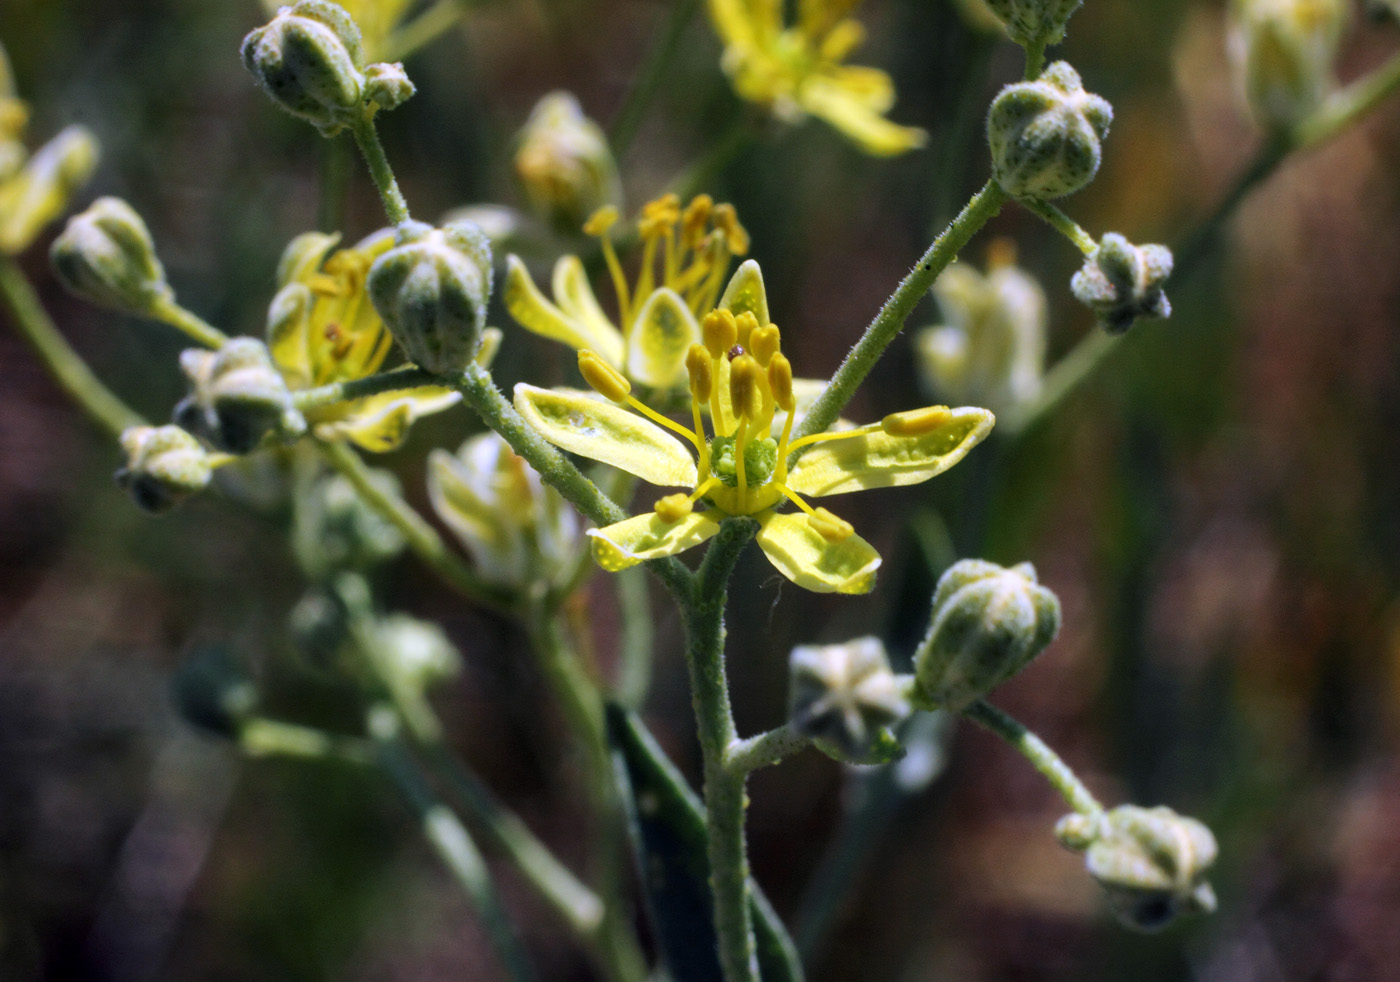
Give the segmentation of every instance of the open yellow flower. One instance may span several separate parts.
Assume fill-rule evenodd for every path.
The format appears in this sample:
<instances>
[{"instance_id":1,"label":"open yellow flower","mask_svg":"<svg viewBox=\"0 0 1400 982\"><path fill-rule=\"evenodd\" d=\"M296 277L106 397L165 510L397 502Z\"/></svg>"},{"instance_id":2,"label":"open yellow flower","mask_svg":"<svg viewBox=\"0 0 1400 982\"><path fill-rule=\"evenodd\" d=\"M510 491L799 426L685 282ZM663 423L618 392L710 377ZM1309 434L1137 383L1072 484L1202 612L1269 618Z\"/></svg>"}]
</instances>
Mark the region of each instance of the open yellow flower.
<instances>
[{"instance_id":1,"label":"open yellow flower","mask_svg":"<svg viewBox=\"0 0 1400 982\"><path fill-rule=\"evenodd\" d=\"M846 135L864 151L875 156L893 156L924 145L928 135L921 129L896 125L883 116L895 103L894 85L888 74L878 69L841 64L866 36L862 25L848 15L860 0L799 0L797 24L784 27L782 0L707 0L711 18L725 46L722 64L740 97L767 106L779 117L794 122L808 114L820 117Z\"/></svg>"},{"instance_id":2,"label":"open yellow flower","mask_svg":"<svg viewBox=\"0 0 1400 982\"><path fill-rule=\"evenodd\" d=\"M340 236L309 232L294 239L283 253L278 272L279 291L270 304L267 333L269 350L278 369L292 391L364 378L379 371L394 342L366 293L365 280L372 262L395 244L392 228L373 233L353 247L332 252ZM424 387L395 391L306 410L307 421L323 439L347 439L368 451L385 452L401 445L413 420L449 408L460 400L460 394L444 387Z\"/></svg>"},{"instance_id":3,"label":"open yellow flower","mask_svg":"<svg viewBox=\"0 0 1400 982\"><path fill-rule=\"evenodd\" d=\"M692 427L683 426L632 397L628 380L596 352L581 350L578 363L586 380L612 403L582 393L549 390L520 383L515 390L515 407L545 438L560 448L619 468L655 485L692 489L660 498L652 511L591 532L594 559L613 572L692 547L715 535L726 516L752 516L759 522L758 543L775 567L795 584L816 592L865 593L872 588L881 557L850 525L825 508L810 506L806 498L923 482L955 464L990 431L995 419L987 409L932 407L891 415L880 423L791 439L796 407L790 362L781 352L779 327L721 307L705 317L702 342L689 346L685 359L691 397ZM706 438L701 409L708 404L714 436ZM778 511L789 501L801 510L793 514ZM779 409L784 413L780 429L774 425ZM794 462L793 452L810 447Z\"/></svg>"}]
</instances>

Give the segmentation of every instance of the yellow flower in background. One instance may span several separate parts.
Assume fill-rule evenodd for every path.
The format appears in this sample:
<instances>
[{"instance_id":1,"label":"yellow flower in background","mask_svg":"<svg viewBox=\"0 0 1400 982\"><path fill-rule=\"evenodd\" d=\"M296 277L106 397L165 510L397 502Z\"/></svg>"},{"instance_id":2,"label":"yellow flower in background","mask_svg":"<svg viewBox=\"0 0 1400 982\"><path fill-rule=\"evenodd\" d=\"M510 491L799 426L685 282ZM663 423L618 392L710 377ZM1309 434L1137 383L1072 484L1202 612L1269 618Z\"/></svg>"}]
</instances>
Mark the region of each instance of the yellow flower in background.
<instances>
[{"instance_id":1,"label":"yellow flower in background","mask_svg":"<svg viewBox=\"0 0 1400 982\"><path fill-rule=\"evenodd\" d=\"M366 293L365 280L373 260L394 246L394 230L386 228L365 238L353 247L332 252L340 236L309 232L294 239L283 253L278 272L279 291L270 305L267 331L270 354L290 389L294 391L364 378L380 370L394 342ZM452 407L461 395L444 387L425 387L406 391L394 391L308 410L307 421L323 439L347 439L366 450L382 452L399 447L414 419ZM484 337L483 350L494 351L495 343Z\"/></svg>"},{"instance_id":2,"label":"yellow flower in background","mask_svg":"<svg viewBox=\"0 0 1400 982\"><path fill-rule=\"evenodd\" d=\"M864 151L875 156L894 156L924 145L928 135L921 129L896 125L883 116L895 102L894 84L888 74L878 69L841 64L866 37L862 24L848 16L860 0L798 0L798 23L786 28L783 21L784 0L707 0L711 18L725 46L722 63L740 97L766 106L781 119L795 122L809 114L821 118L845 134Z\"/></svg>"},{"instance_id":3,"label":"yellow flower in background","mask_svg":"<svg viewBox=\"0 0 1400 982\"><path fill-rule=\"evenodd\" d=\"M691 399L691 427L670 420L631 395L631 385L612 365L594 351L580 351L579 366L586 380L611 403L580 393L542 389L522 383L515 388L515 407L545 438L560 448L619 468L654 485L692 489L659 498L653 511L590 532L594 558L604 568L616 572L652 558L674 555L714 536L727 516L752 516L759 522L758 544L776 568L791 581L814 592L864 593L872 589L881 558L873 546L854 533L852 526L825 508L814 508L806 498L923 482L955 464L990 431L995 419L987 409L931 407L888 416L881 423L791 439L797 408L790 362L782 353L779 328L740 304L712 311L703 322L703 342L690 345L684 358ZM706 438L702 410L707 405L714 435ZM789 501L799 512L779 512ZM794 451L811 448L794 461Z\"/></svg>"},{"instance_id":4,"label":"yellow flower in background","mask_svg":"<svg viewBox=\"0 0 1400 982\"><path fill-rule=\"evenodd\" d=\"M412 3L412 0L333 0L349 13L360 29L366 60L370 62L379 60L387 40ZM281 7L288 4L288 0L263 0L262 5L268 16L275 16Z\"/></svg>"},{"instance_id":5,"label":"yellow flower in background","mask_svg":"<svg viewBox=\"0 0 1400 982\"><path fill-rule=\"evenodd\" d=\"M572 254L561 257L553 269L552 302L540 292L520 258L509 255L502 299L510 314L526 329L578 349L590 349L631 380L650 387L668 389L684 384L686 350L700 339L699 319L716 307L732 257L747 254L750 240L730 204L715 204L707 194L695 197L682 211L678 197L668 194L644 206L638 227L643 246L642 263L634 284L628 282L609 235L620 216L616 207L601 208L586 223L584 231L599 238L616 295L620 327L603 311L588 281L582 261ZM764 291L756 264L744 263L726 291Z\"/></svg>"}]
</instances>

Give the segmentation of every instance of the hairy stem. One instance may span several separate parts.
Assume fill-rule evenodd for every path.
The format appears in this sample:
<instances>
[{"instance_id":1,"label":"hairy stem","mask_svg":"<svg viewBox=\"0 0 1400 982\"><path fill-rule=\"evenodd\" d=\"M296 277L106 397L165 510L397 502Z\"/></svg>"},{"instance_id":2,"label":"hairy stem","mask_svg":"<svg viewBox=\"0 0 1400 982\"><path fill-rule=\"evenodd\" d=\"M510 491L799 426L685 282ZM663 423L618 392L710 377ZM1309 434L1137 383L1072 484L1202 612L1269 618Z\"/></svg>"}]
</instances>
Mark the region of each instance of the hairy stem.
<instances>
[{"instance_id":1,"label":"hairy stem","mask_svg":"<svg viewBox=\"0 0 1400 982\"><path fill-rule=\"evenodd\" d=\"M407 366L353 380L329 384L315 388L299 390L292 393L293 405L299 410L308 410L388 392L440 385L440 380L434 375L414 366Z\"/></svg>"},{"instance_id":2,"label":"hairy stem","mask_svg":"<svg viewBox=\"0 0 1400 982\"><path fill-rule=\"evenodd\" d=\"M968 718L992 732L1024 756L1049 782L1074 811L1087 815L1096 815L1103 812L1103 807L1063 760L1043 741L1017 720L983 700L977 700L962 712Z\"/></svg>"},{"instance_id":3,"label":"hairy stem","mask_svg":"<svg viewBox=\"0 0 1400 982\"><path fill-rule=\"evenodd\" d=\"M726 753L726 768L731 774L743 776L762 767L775 764L810 745L811 739L788 724L749 738L732 741Z\"/></svg>"},{"instance_id":4,"label":"hairy stem","mask_svg":"<svg viewBox=\"0 0 1400 982\"><path fill-rule=\"evenodd\" d=\"M205 321L198 315L184 308L172 299L161 303L150 312L150 316L159 321L180 330L198 344L216 351L229 341L227 334Z\"/></svg>"},{"instance_id":5,"label":"hairy stem","mask_svg":"<svg viewBox=\"0 0 1400 982\"><path fill-rule=\"evenodd\" d=\"M400 190L378 135L371 110L366 110L356 121L352 127L352 132L368 167L371 178L380 194L387 218L392 225L399 225L410 220L411 216L405 198Z\"/></svg>"},{"instance_id":6,"label":"hairy stem","mask_svg":"<svg viewBox=\"0 0 1400 982\"><path fill-rule=\"evenodd\" d=\"M1057 206L1049 202L1030 199L1020 199L1019 203L1029 211L1038 216L1068 240L1086 256L1090 255L1097 249L1098 244L1093 237Z\"/></svg>"}]
</instances>

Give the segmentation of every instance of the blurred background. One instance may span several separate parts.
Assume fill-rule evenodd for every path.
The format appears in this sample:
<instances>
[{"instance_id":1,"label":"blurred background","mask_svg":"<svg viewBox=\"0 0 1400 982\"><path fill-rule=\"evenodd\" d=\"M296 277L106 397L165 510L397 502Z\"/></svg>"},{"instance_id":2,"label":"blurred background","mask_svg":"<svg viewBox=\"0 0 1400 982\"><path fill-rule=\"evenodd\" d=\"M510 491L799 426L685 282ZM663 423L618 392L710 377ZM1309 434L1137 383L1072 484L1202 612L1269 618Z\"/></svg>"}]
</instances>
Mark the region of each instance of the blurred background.
<instances>
[{"instance_id":1,"label":"blurred background","mask_svg":"<svg viewBox=\"0 0 1400 982\"><path fill-rule=\"evenodd\" d=\"M752 779L749 824L753 872L804 946L812 980L1368 980L1400 977L1400 759L1400 97L1337 139L1287 162L1246 200L1201 264L1170 286L1174 318L1141 324L1091 380L1018 440L998 437L930 484L841 501L841 511L886 557L876 592L835 601L786 586L752 549L732 585L729 662L740 731L754 733L784 720L789 648L879 632L905 660L923 633L935 575L958 555L1033 564L1065 605L1061 639L993 698L1057 748L1105 801L1168 805L1206 821L1219 837L1218 914L1145 937L1118 928L1077 859L1050 835L1064 806L1018 756L965 723L886 772L854 771L811 751ZM172 672L202 642L230 643L252 661L270 713L351 733L360 725L353 693L295 657L284 624L304 585L286 546L284 509L211 493L156 521L138 513L111 481L119 450L69 404L8 325L0 333L0 979L492 980L501 972L467 905L381 777L339 764L249 760L179 719L169 695ZM31 143L80 121L100 137L104 161L83 198L120 194L147 219L181 301L229 332L261 334L278 256L290 237L316 226L320 139L258 93L236 56L240 39L266 16L255 0L21 0L0 5L0 35L32 112ZM1021 73L1020 49L968 28L951 2L871 0L861 10L871 38L853 61L890 70L900 93L892 118L930 131L930 147L887 162L864 157L824 124L766 128L701 188L737 205L798 375L827 375L931 237L989 173L980 119L992 94ZM565 87L606 126L668 10L659 0L483 2L407 64L420 94L384 120L382 135L416 215L474 203L522 204L507 168L512 139L540 95ZM1117 111L1099 180L1064 205L1091 232L1120 231L1136 242L1182 243L1261 145L1229 76L1223 3L1194 0L1087 1L1058 50ZM579 858L577 760L513 624L466 606L407 555L376 578L384 605L441 622L466 656L466 672L434 696L460 752L567 862ZM741 107L718 68L720 47L701 11L693 18L621 165L630 209L707 153ZM113 389L149 418L164 419L183 390L173 330L98 311L65 295L46 270L46 241L20 259L65 334ZM1094 326L1066 287L1081 257L1027 212L1008 206L989 232L1010 238L1049 294L1051 363ZM644 717L693 782L699 765L674 609L655 590L657 657ZM593 978L574 946L508 867L498 877L545 979ZM847 413L861 421L927 401L906 331ZM406 447L383 460L425 509L424 455L480 428L465 409L420 422ZM566 381L569 353L518 329L497 309L491 320L507 328L498 380ZM1337 66L1344 81L1377 65L1400 46L1400 28L1357 9ZM345 234L351 242L382 223L374 191L355 170ZM610 671L612 584L596 576L601 673ZM980 236L965 255L980 267L991 235ZM928 301L909 326L940 319Z\"/></svg>"}]
</instances>

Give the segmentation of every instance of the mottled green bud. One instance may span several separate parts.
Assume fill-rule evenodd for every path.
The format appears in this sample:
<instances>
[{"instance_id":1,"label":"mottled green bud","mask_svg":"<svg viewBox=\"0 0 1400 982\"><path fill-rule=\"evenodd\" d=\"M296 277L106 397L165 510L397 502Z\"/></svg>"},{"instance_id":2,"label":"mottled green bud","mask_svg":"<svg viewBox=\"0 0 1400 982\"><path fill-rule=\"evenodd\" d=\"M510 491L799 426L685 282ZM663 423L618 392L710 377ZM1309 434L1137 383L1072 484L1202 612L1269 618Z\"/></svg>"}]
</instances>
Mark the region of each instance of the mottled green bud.
<instances>
[{"instance_id":1,"label":"mottled green bud","mask_svg":"<svg viewBox=\"0 0 1400 982\"><path fill-rule=\"evenodd\" d=\"M1285 132L1318 108L1335 85L1334 67L1338 46L1348 19L1348 6L1344 0L1235 0L1232 11L1231 47L1234 62L1249 110L1261 128L1271 132Z\"/></svg>"},{"instance_id":2,"label":"mottled green bud","mask_svg":"<svg viewBox=\"0 0 1400 982\"><path fill-rule=\"evenodd\" d=\"M491 289L491 251L487 239L476 226L463 223L436 229L413 221L398 228L397 245L376 260L369 273L368 288L373 304L410 361L435 374L452 375L460 373L475 358L485 320L486 305Z\"/></svg>"},{"instance_id":3,"label":"mottled green bud","mask_svg":"<svg viewBox=\"0 0 1400 982\"><path fill-rule=\"evenodd\" d=\"M1170 317L1171 307L1164 291L1164 284L1172 272L1173 258L1171 251L1163 245L1135 246L1117 232L1104 235L1098 247L1071 280L1071 290L1076 298L1094 310L1102 327L1115 335L1129 330L1138 317L1165 318Z\"/></svg>"},{"instance_id":4,"label":"mottled green bud","mask_svg":"<svg viewBox=\"0 0 1400 982\"><path fill-rule=\"evenodd\" d=\"M58 278L71 292L93 304L130 313L149 313L173 297L147 227L137 212L122 199L103 197L94 202L88 209L70 219L65 229L53 242L50 252L51 263Z\"/></svg>"},{"instance_id":5,"label":"mottled green bud","mask_svg":"<svg viewBox=\"0 0 1400 982\"><path fill-rule=\"evenodd\" d=\"M86 127L75 125L64 129L32 156L17 173L0 185L0 253L14 255L27 247L44 227L67 209L74 194L88 181L96 167L101 152L96 139Z\"/></svg>"},{"instance_id":6,"label":"mottled green bud","mask_svg":"<svg viewBox=\"0 0 1400 982\"><path fill-rule=\"evenodd\" d=\"M372 656L391 685L405 693L422 693L433 684L452 678L461 671L461 655L439 625L401 614L385 617L375 625L371 640Z\"/></svg>"},{"instance_id":7,"label":"mottled green bud","mask_svg":"<svg viewBox=\"0 0 1400 982\"><path fill-rule=\"evenodd\" d=\"M313 579L321 579L341 570L364 570L395 556L404 546L402 534L363 500L349 481L339 474L323 478L296 495L292 526L292 548L304 571ZM390 471L371 469L368 476L371 483L390 496L397 497L402 493L399 481Z\"/></svg>"},{"instance_id":8,"label":"mottled green bud","mask_svg":"<svg viewBox=\"0 0 1400 982\"><path fill-rule=\"evenodd\" d=\"M392 110L405 102L415 94L416 88L405 72L402 63L379 63L368 66L365 72L365 97L383 110Z\"/></svg>"},{"instance_id":9,"label":"mottled green bud","mask_svg":"<svg viewBox=\"0 0 1400 982\"><path fill-rule=\"evenodd\" d=\"M348 611L344 602L335 590L318 586L308 591L291 611L288 620L290 634L296 648L311 665L327 670L337 669L345 644L350 638Z\"/></svg>"},{"instance_id":10,"label":"mottled green bud","mask_svg":"<svg viewBox=\"0 0 1400 982\"><path fill-rule=\"evenodd\" d=\"M1066 25L1071 16L1081 5L1084 0L986 0L986 5L1002 20L1011 39L1020 45L1043 44L1057 44L1064 38Z\"/></svg>"},{"instance_id":11,"label":"mottled green bud","mask_svg":"<svg viewBox=\"0 0 1400 982\"><path fill-rule=\"evenodd\" d=\"M568 92L552 92L543 97L535 107L518 137L518 146L513 159L514 170L527 199L535 213L559 230L577 234L584 223L596 210L607 205L621 206L622 192L616 163L605 134L596 122L585 116L576 98Z\"/></svg>"},{"instance_id":12,"label":"mottled green bud","mask_svg":"<svg viewBox=\"0 0 1400 982\"><path fill-rule=\"evenodd\" d=\"M1060 605L1053 593L1038 584L1034 567L1027 562L1008 569L986 561L971 559L957 562L942 575L934 593L929 631L915 655L914 663L917 691L923 708L942 708L958 712L1016 674L1048 646L1060 629Z\"/></svg>"},{"instance_id":13,"label":"mottled green bud","mask_svg":"<svg viewBox=\"0 0 1400 982\"><path fill-rule=\"evenodd\" d=\"M305 420L294 407L286 383L273 364L265 344L253 338L240 337L232 339L216 352L199 349L187 349L181 356L181 366L191 384L192 393L177 405L174 414L176 424L204 439L217 449L236 454L250 453L269 433L287 437L300 435L306 428Z\"/></svg>"},{"instance_id":14,"label":"mottled green bud","mask_svg":"<svg viewBox=\"0 0 1400 982\"><path fill-rule=\"evenodd\" d=\"M204 490L210 482L212 474L208 453L194 436L177 426L168 425L159 427L140 426L128 428L121 433L120 441L127 458L125 465L116 471L115 480L120 487L127 492L142 510L153 514L170 510L186 498Z\"/></svg>"},{"instance_id":15,"label":"mottled green bud","mask_svg":"<svg viewBox=\"0 0 1400 982\"><path fill-rule=\"evenodd\" d=\"M911 711L889 666L885 649L879 638L867 637L836 645L794 647L790 660L790 720L795 730L811 738L820 749L839 760L866 764L888 756L886 745L892 741L887 728L907 716Z\"/></svg>"},{"instance_id":16,"label":"mottled green bud","mask_svg":"<svg viewBox=\"0 0 1400 982\"><path fill-rule=\"evenodd\" d=\"M259 704L258 694L243 663L224 646L209 646L194 650L177 668L171 680L171 691L178 712L190 724L219 736L235 738Z\"/></svg>"},{"instance_id":17,"label":"mottled green bud","mask_svg":"<svg viewBox=\"0 0 1400 982\"><path fill-rule=\"evenodd\" d=\"M1205 878L1217 855L1217 844L1211 831L1202 823L1163 806L1148 808L1128 805L1096 816L1068 815L1057 825L1056 834L1068 849L1085 853L1087 870L1106 892L1116 916L1129 928L1149 932L1162 930L1183 914L1210 913L1216 909L1215 894Z\"/></svg>"},{"instance_id":18,"label":"mottled green bud","mask_svg":"<svg viewBox=\"0 0 1400 982\"><path fill-rule=\"evenodd\" d=\"M352 123L363 110L365 95L364 59L359 28L342 7L327 0L300 0L294 6L281 8L271 22L249 33L242 44L242 61L266 93L286 111L316 126L324 136L331 136Z\"/></svg>"},{"instance_id":19,"label":"mottled green bud","mask_svg":"<svg viewBox=\"0 0 1400 982\"><path fill-rule=\"evenodd\" d=\"M1107 136L1112 120L1112 108L1106 100L1085 91L1078 73L1067 63L1060 61L1049 66L1039 79L1007 85L993 101L988 118L988 136L995 180L1010 196L1041 199L1057 198L1078 191L1094 179L1101 163L1101 141Z\"/></svg>"}]
</instances>

